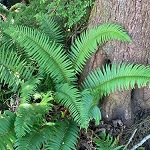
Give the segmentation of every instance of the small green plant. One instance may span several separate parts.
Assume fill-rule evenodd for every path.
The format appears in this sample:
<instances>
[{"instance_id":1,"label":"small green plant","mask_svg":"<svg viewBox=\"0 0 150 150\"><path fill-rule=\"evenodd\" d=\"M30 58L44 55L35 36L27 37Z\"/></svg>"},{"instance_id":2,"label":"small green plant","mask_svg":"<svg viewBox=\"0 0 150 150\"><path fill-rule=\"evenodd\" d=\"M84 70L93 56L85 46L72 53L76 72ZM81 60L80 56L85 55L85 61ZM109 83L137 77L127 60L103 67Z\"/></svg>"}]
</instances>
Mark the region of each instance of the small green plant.
<instances>
[{"instance_id":1,"label":"small green plant","mask_svg":"<svg viewBox=\"0 0 150 150\"><path fill-rule=\"evenodd\" d=\"M90 11L94 2L94 0L84 0L86 1L78 0L54 0L56 1L50 0L38 0L40 1L34 0L29 0L30 4L28 5L23 4L21 3L17 3L10 8L9 10L12 14L16 13L12 16L14 17L14 16L18 19L18 24L23 24L27 26L34 27L39 25L37 23L36 25L35 16L36 14L41 13L47 14L51 17L54 17L57 22L61 22L60 26L63 28L66 33L67 34L71 34L76 30L82 30L83 27L87 25L88 19L90 15Z\"/></svg>"},{"instance_id":2,"label":"small green plant","mask_svg":"<svg viewBox=\"0 0 150 150\"><path fill-rule=\"evenodd\" d=\"M84 32L74 41L69 50L62 43L63 39L62 32L57 24L48 14L38 13L36 16L36 21L38 24L38 28L22 25L16 20L12 18L12 14L8 12L7 17L7 21L2 21L0 30L1 34L0 41L0 84L4 95L8 90L13 95L17 95L19 100L15 113L7 110L0 115L0 149L6 150L10 149L21 150L38 150L42 149L51 150L65 150L76 149L76 144L79 137L78 133L80 128L88 129L89 122L91 119L95 119L95 123L98 125L101 119L101 113L97 104L102 97L113 92L117 89L121 90L133 88L135 83L140 87L144 86L149 83L150 75L150 68L142 65L121 63L118 65L115 64L107 65L101 69L98 68L89 74L79 86L77 76L81 73L86 62L97 49L99 45L101 45L109 40L114 40L114 39L131 42L130 38L123 28L117 24L107 23ZM64 106L64 112L58 116L55 106L56 104ZM47 115L52 113L56 112L48 118Z\"/></svg>"},{"instance_id":3,"label":"small green plant","mask_svg":"<svg viewBox=\"0 0 150 150\"><path fill-rule=\"evenodd\" d=\"M116 139L112 139L114 138L112 137L108 134L107 136L105 132L104 133L100 133L100 138L93 138L93 139L97 146L97 150L120 150L124 147L122 146L117 146L116 148Z\"/></svg>"},{"instance_id":4,"label":"small green plant","mask_svg":"<svg viewBox=\"0 0 150 150\"><path fill-rule=\"evenodd\" d=\"M52 16L54 15L59 19L63 21L64 25L64 27L70 28L76 25L82 25L86 19L87 18L84 18L88 12L88 7L91 7L93 3L93 0L84 0L86 1L80 0L74 0L76 1L68 0L70 1L66 0L58 0L51 2L47 7L49 11L49 12Z\"/></svg>"}]
</instances>

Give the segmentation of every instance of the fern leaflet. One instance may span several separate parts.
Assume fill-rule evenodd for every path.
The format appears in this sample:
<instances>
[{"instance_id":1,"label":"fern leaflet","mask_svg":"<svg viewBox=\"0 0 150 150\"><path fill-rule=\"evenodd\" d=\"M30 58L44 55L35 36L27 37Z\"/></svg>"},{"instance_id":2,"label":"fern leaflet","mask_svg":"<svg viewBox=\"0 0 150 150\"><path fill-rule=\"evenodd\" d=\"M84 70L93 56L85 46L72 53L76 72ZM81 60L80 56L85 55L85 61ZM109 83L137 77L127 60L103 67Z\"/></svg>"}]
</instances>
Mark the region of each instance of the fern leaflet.
<instances>
[{"instance_id":1,"label":"fern leaflet","mask_svg":"<svg viewBox=\"0 0 150 150\"><path fill-rule=\"evenodd\" d=\"M85 117L83 118L87 120L82 121L84 122L88 122L86 123L89 124L89 122L91 119L95 119L96 126L97 124L98 126L101 119L101 114L100 110L97 105L97 102L95 105L94 100L94 96L90 94L91 93L87 90L84 90L82 93L82 101L83 109L81 110L81 114L84 114ZM88 118L88 120L86 119Z\"/></svg>"}]
</instances>

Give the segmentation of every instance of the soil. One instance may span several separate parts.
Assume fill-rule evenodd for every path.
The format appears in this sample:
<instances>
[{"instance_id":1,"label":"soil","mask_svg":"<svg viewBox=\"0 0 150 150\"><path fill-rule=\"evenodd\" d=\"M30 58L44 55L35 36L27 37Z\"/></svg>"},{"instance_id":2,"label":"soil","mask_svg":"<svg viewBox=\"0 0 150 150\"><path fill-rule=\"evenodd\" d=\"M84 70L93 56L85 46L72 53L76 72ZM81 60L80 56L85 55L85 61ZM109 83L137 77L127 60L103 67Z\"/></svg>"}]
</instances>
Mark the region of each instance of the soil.
<instances>
[{"instance_id":1,"label":"soil","mask_svg":"<svg viewBox=\"0 0 150 150\"><path fill-rule=\"evenodd\" d=\"M92 139L96 137L99 137L100 132L105 132L108 134L109 134L115 138L116 138L117 142L117 145L126 145L128 142L134 131L136 130L136 131L131 141L127 147L128 150L129 150L138 143L145 137L149 134L150 134L150 115L149 113L147 117L143 116L140 120L135 123L129 128L126 127L121 120L114 120L110 122L106 122L102 120L100 125L99 126L95 126L93 120L90 124L90 126L88 130L87 131L83 130L81 130L80 135L80 139L77 148L77 150L96 150L96 146ZM150 150L150 139L142 145L143 150Z\"/></svg>"}]
</instances>

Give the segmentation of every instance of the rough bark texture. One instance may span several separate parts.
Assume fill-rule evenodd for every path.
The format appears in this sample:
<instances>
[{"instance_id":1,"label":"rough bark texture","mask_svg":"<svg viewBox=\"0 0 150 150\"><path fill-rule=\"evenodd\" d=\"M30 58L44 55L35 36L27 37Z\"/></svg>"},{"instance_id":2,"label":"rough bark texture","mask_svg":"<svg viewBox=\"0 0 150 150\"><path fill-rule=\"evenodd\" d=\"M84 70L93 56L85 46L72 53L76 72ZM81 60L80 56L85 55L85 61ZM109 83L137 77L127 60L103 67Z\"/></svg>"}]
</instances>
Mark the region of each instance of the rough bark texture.
<instances>
[{"instance_id":1,"label":"rough bark texture","mask_svg":"<svg viewBox=\"0 0 150 150\"><path fill-rule=\"evenodd\" d=\"M95 5L92 11L91 17L89 23L89 28L96 25L99 25L105 22L113 22L119 24L124 27L131 37L133 42L131 43L126 43L118 41L115 41L107 43L101 48L101 46L99 49L88 62L84 70L84 76L86 76L88 72L92 70L97 67L101 67L105 63L110 62L108 63L116 62L118 63L122 61L126 62L142 64L146 65L150 65L150 0L96 0ZM109 121L113 119L121 119L128 127L133 123L135 114L145 111L150 109L150 89L146 88L139 89L135 88L136 89L123 92L117 92L105 98L104 102L102 106L102 110L103 118Z\"/></svg>"}]
</instances>

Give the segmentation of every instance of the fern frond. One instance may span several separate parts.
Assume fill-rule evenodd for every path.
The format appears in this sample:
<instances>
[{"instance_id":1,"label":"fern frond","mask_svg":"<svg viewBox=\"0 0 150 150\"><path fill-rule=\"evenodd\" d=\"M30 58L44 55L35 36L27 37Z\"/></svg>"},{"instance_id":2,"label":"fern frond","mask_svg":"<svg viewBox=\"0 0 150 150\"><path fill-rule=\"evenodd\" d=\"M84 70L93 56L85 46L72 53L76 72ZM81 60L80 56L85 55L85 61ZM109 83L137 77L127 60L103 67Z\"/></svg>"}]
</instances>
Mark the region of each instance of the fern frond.
<instances>
[{"instance_id":1,"label":"fern frond","mask_svg":"<svg viewBox=\"0 0 150 150\"><path fill-rule=\"evenodd\" d=\"M20 98L21 96L21 101L22 105L24 103L29 103L30 99L31 99L31 95L33 95L34 94L37 87L38 84L39 86L40 80L43 78L39 77L34 77L36 78L32 78L21 84L21 93Z\"/></svg>"},{"instance_id":2,"label":"fern frond","mask_svg":"<svg viewBox=\"0 0 150 150\"><path fill-rule=\"evenodd\" d=\"M118 65L114 64L106 66L106 69L103 67L102 71L98 68L89 74L88 76L82 84L83 89L87 89L91 90L91 93L95 95L99 95L101 97L97 98L97 99L101 98L104 94L105 97L106 95L116 91L118 89L119 91L123 90L127 90L131 88L134 88L135 83L140 87L146 86L147 83L150 87L150 67L136 64L137 65L131 64L121 63Z\"/></svg>"},{"instance_id":3,"label":"fern frond","mask_svg":"<svg viewBox=\"0 0 150 150\"><path fill-rule=\"evenodd\" d=\"M53 92L51 91L47 91L46 94L43 94L43 97L40 103L43 104L47 104L48 102L50 106L51 105L52 106L50 103L49 102L53 100Z\"/></svg>"},{"instance_id":4,"label":"fern frond","mask_svg":"<svg viewBox=\"0 0 150 150\"><path fill-rule=\"evenodd\" d=\"M80 93L76 87L68 85L69 84L63 84L61 85L57 85L56 88L56 93L54 94L54 98L56 102L65 106L69 111L74 120L75 121L79 124L81 128L86 128L86 130L89 124L89 121L94 118L96 120L96 124L99 124L99 122L101 119L101 114L99 109L95 104L93 101L94 97L95 96L90 95L90 93L88 92L84 92Z\"/></svg>"},{"instance_id":5,"label":"fern frond","mask_svg":"<svg viewBox=\"0 0 150 150\"><path fill-rule=\"evenodd\" d=\"M80 137L78 135L79 129L74 121L70 120L65 120L64 122L60 121L56 123L54 137L51 139L50 140L47 144L45 150L69 150L73 149L71 150L76 150L77 139Z\"/></svg>"},{"instance_id":6,"label":"fern frond","mask_svg":"<svg viewBox=\"0 0 150 150\"><path fill-rule=\"evenodd\" d=\"M92 95L91 95L89 91L83 91L82 94L82 103L83 107L81 111L82 114L84 114L84 118L87 120L82 121L87 123L85 124L89 124L89 121L93 119L95 120L96 125L99 125L101 118L101 114L100 110L96 104L94 102L94 98L96 98ZM88 121L87 119L88 117Z\"/></svg>"},{"instance_id":7,"label":"fern frond","mask_svg":"<svg viewBox=\"0 0 150 150\"><path fill-rule=\"evenodd\" d=\"M115 144L116 146L116 139L112 139L114 138L112 137L108 134L107 136L106 133L101 133L100 136L101 138L100 139L96 138L93 138L93 139L95 142L97 146L97 150L121 150L123 146L117 146L116 148Z\"/></svg>"},{"instance_id":8,"label":"fern frond","mask_svg":"<svg viewBox=\"0 0 150 150\"><path fill-rule=\"evenodd\" d=\"M89 112L90 116L89 114L90 120L93 119L95 120L95 124L98 125L100 124L100 121L102 117L101 114L100 108L96 105L94 105L90 110Z\"/></svg>"},{"instance_id":9,"label":"fern frond","mask_svg":"<svg viewBox=\"0 0 150 150\"><path fill-rule=\"evenodd\" d=\"M122 27L116 24L106 23L96 28L91 29L88 31L82 33L80 37L77 38L71 47L70 57L72 62L73 67L76 71L78 73L82 71L83 67L84 64L85 66L86 61L98 48L98 46L104 43L109 40L113 40L115 39L125 41L131 41L130 37L128 35Z\"/></svg>"},{"instance_id":10,"label":"fern frond","mask_svg":"<svg viewBox=\"0 0 150 150\"><path fill-rule=\"evenodd\" d=\"M4 150L8 150L8 146L9 148L9 149L13 150L14 149L13 145L14 141L15 143L16 137L14 130L14 123L16 116L15 114L7 110L3 113L5 114L0 114L0 149Z\"/></svg>"},{"instance_id":11,"label":"fern frond","mask_svg":"<svg viewBox=\"0 0 150 150\"><path fill-rule=\"evenodd\" d=\"M54 93L54 98L56 102L63 105L67 108L68 108L69 111L74 120L78 123L83 127L84 126L84 122L82 122L82 118L84 115L85 114L81 114L82 107L81 102L81 96L78 89L73 86L71 86L66 83L66 84L57 85L56 88L56 93Z\"/></svg>"},{"instance_id":12,"label":"fern frond","mask_svg":"<svg viewBox=\"0 0 150 150\"><path fill-rule=\"evenodd\" d=\"M22 137L17 139L15 144L16 148L16 150L40 150L41 147L43 147L41 146L45 144L48 139L52 138L53 134L54 127L52 127L56 124L52 123L47 123L47 124L40 126L39 127L35 129L31 132L25 136Z\"/></svg>"},{"instance_id":13,"label":"fern frond","mask_svg":"<svg viewBox=\"0 0 150 150\"><path fill-rule=\"evenodd\" d=\"M61 43L63 40L63 38L61 30L59 27L59 25L53 20L55 19L50 18L50 17L49 15L40 13L41 14L37 14L36 17L37 21L40 23L40 27L43 32L47 35L48 35L50 40L55 41L57 43Z\"/></svg>"},{"instance_id":14,"label":"fern frond","mask_svg":"<svg viewBox=\"0 0 150 150\"><path fill-rule=\"evenodd\" d=\"M0 3L0 14L5 15L3 14L8 15L9 13L9 11L6 6Z\"/></svg>"},{"instance_id":15,"label":"fern frond","mask_svg":"<svg viewBox=\"0 0 150 150\"><path fill-rule=\"evenodd\" d=\"M31 29L33 28L18 26L20 27L12 27L7 30L5 30L5 32L18 42L20 45L24 47L26 52L36 60L41 68L44 69L45 69L45 71L51 75L52 79L56 82L64 82L62 83L69 82L75 80L74 76L74 72L72 69L71 63L69 59L67 59L68 56L66 55L61 46L59 46L53 42L49 40L49 38L44 34L35 29Z\"/></svg>"},{"instance_id":16,"label":"fern frond","mask_svg":"<svg viewBox=\"0 0 150 150\"><path fill-rule=\"evenodd\" d=\"M36 124L34 123L40 124L38 123L43 122L43 116L52 108L47 104L40 103L37 103L33 104L22 104L19 106L17 116L15 122L15 131L18 138L25 136L26 134L31 132L33 127Z\"/></svg>"},{"instance_id":17,"label":"fern frond","mask_svg":"<svg viewBox=\"0 0 150 150\"><path fill-rule=\"evenodd\" d=\"M18 55L7 47L5 46L1 46L3 47L0 47L0 78L0 82L8 85L13 87L13 91L16 91L21 80L26 80L31 77L34 70L32 66L27 66L24 60L22 61L20 57L18 57Z\"/></svg>"}]
</instances>

